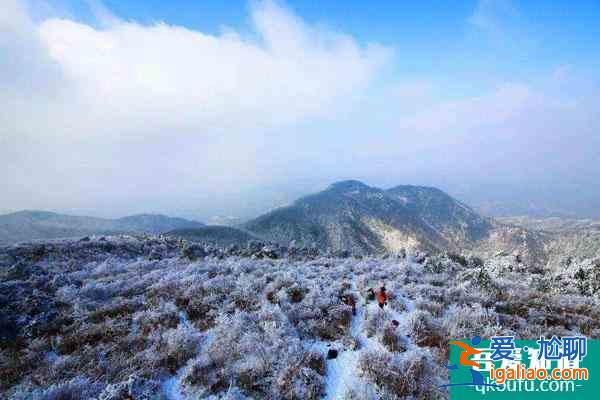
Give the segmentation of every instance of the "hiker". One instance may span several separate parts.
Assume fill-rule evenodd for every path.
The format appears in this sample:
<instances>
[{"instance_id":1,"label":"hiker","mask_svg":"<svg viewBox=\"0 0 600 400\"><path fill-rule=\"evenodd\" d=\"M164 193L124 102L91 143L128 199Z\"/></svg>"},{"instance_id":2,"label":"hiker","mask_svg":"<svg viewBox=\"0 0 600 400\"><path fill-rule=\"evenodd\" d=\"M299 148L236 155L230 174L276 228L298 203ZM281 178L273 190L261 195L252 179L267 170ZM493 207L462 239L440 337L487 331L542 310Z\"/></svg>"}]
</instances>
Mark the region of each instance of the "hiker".
<instances>
[{"instance_id":1,"label":"hiker","mask_svg":"<svg viewBox=\"0 0 600 400\"><path fill-rule=\"evenodd\" d=\"M356 313L356 302L353 295L351 294L347 294L342 296L342 301L343 303L352 307L352 313L355 317Z\"/></svg>"},{"instance_id":2,"label":"hiker","mask_svg":"<svg viewBox=\"0 0 600 400\"><path fill-rule=\"evenodd\" d=\"M386 290L385 286L381 286L381 287L378 293L377 294L377 299L380 309L382 309L385 307L383 306L387 304L387 297Z\"/></svg>"},{"instance_id":3,"label":"hiker","mask_svg":"<svg viewBox=\"0 0 600 400\"><path fill-rule=\"evenodd\" d=\"M366 297L367 302L369 302L375 300L376 296L375 292L373 288L369 288L367 292L367 299Z\"/></svg>"}]
</instances>

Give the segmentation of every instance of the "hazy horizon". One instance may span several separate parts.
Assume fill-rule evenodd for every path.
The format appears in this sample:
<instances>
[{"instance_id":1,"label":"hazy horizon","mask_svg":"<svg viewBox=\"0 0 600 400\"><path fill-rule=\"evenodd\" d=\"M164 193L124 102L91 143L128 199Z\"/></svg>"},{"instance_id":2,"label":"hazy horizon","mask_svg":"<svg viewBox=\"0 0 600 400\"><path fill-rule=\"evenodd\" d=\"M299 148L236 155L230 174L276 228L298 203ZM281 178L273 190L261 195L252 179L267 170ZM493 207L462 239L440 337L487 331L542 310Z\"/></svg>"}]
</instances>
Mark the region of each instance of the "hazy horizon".
<instances>
[{"instance_id":1,"label":"hazy horizon","mask_svg":"<svg viewBox=\"0 0 600 400\"><path fill-rule=\"evenodd\" d=\"M269 207L263 201L243 210L233 207L238 213L227 212L227 208L222 208L223 212L212 212L201 209L171 209L167 210L148 207L130 211L122 214L116 213L112 210L98 209L87 209L83 208L77 209L0 209L0 216L17 212L38 211L46 211L61 214L113 219L142 214L158 214L189 219L209 224L237 224L259 216L280 207L284 207L305 196L310 195L325 189L336 182L332 182L324 186L316 187L309 192L302 193L295 197L290 196L288 201L282 201ZM597 219L598 217L594 215L571 214L559 209L536 208L533 204L521 204L513 202L506 198L501 198L497 201L504 206L495 208L493 204L485 203L473 203L465 200L455 193L448 193L453 197L471 207L481 214L492 217L505 217L524 216L545 218L554 217L582 219ZM379 187L384 190L389 189L397 185ZM374 187L378 186L363 182L368 185ZM404 182L398 185L405 185Z\"/></svg>"},{"instance_id":2,"label":"hazy horizon","mask_svg":"<svg viewBox=\"0 0 600 400\"><path fill-rule=\"evenodd\" d=\"M356 179L381 188L410 184L437 187L477 209L497 215L559 215L600 218L600 104L600 4L594 1L541 3L500 0L461 1L448 8L430 1L417 4L369 4L358 2L234 1L223 7L219 2L161 2L49 0L7 0L0 18L0 138L0 185L3 189L0 212L35 209L111 218L149 212L203 220L220 214L249 218L345 179Z\"/></svg>"}]
</instances>

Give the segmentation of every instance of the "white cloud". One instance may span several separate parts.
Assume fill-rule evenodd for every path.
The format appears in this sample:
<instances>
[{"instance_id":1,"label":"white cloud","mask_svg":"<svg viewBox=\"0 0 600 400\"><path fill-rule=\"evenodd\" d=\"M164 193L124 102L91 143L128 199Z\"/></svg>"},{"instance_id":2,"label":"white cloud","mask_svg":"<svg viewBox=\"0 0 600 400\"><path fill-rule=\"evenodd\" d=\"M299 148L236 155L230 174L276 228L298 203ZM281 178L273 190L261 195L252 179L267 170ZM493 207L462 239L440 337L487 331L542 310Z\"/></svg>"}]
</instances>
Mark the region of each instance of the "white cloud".
<instances>
[{"instance_id":1,"label":"white cloud","mask_svg":"<svg viewBox=\"0 0 600 400\"><path fill-rule=\"evenodd\" d=\"M244 39L233 31L217 36L161 23L149 26L118 20L101 30L74 21L58 19L47 20L39 26L39 36L54 60L59 63L75 89L86 115L101 124L117 120L121 132L127 132L127 124L137 128L140 119L146 120L149 125L163 128L178 127L181 122L201 128L225 125L229 129L233 121L242 126L292 122L303 118L328 115L345 99L365 89L388 56L387 50L377 46L360 47L352 38L316 30L273 2L264 2L253 8L252 17L257 39Z\"/></svg>"},{"instance_id":2,"label":"white cloud","mask_svg":"<svg viewBox=\"0 0 600 400\"><path fill-rule=\"evenodd\" d=\"M503 84L494 90L481 96L468 98L460 100L444 102L429 109L424 110L404 119L400 123L400 129L417 133L429 133L438 135L445 132L465 133L480 128L497 125L514 117L522 112L534 95L528 86L521 84Z\"/></svg>"},{"instance_id":3,"label":"white cloud","mask_svg":"<svg viewBox=\"0 0 600 400\"><path fill-rule=\"evenodd\" d=\"M13 120L4 125L14 127L9 134L17 136L29 131L36 139L47 133L54 137L74 135L81 136L174 135L174 131L193 131L195 135L243 129L267 128L314 118L330 118L368 88L381 67L389 61L390 50L377 45L360 46L353 38L309 26L289 11L270 1L255 3L251 14L254 31L253 37L247 38L231 30L218 36L162 23L143 25L119 20L104 10L102 14L102 29L69 19L51 18L35 26L18 2L10 0L1 20L0 49L4 63L0 67L2 81L14 89L1 95L4 102L15 104ZM31 101L39 101L44 115L31 114ZM57 116L56 120L46 119L48 113ZM26 86L33 86L34 91L25 91ZM47 91L48 84L54 91Z\"/></svg>"},{"instance_id":4,"label":"white cloud","mask_svg":"<svg viewBox=\"0 0 600 400\"><path fill-rule=\"evenodd\" d=\"M574 67L562 68L550 74L537 71L531 79L497 80L497 86L457 99L450 73L447 83L435 75L412 81L402 76L390 77L392 50L376 45L362 45L350 36L313 26L271 1L253 3L250 18L253 30L248 36L230 29L216 35L162 23L147 25L121 20L102 9L100 27L65 18L53 18L34 23L17 1L5 0L0 18L0 166L0 187L4 188L1 209L41 208L62 210L71 209L106 215L196 208L219 213L256 212L289 197L339 178L363 178L374 184L390 185L404 182L443 185L448 174L469 181L486 181L498 171L520 183L529 176L562 177L577 169L577 176L597 174L598 123L597 87ZM484 0L470 21L480 29L506 25L505 13L489 0ZM476 80L461 84L482 88L488 84Z\"/></svg>"},{"instance_id":5,"label":"white cloud","mask_svg":"<svg viewBox=\"0 0 600 400\"><path fill-rule=\"evenodd\" d=\"M599 86L578 71L562 68L539 75L535 80L502 83L477 95L464 96L457 99L444 99L437 96L445 88L432 85L417 85L418 90L398 90L400 104L410 99L415 105L401 108L385 134L365 140L362 147L365 156L363 165L374 159L381 163L380 170L394 171L392 179L380 178L391 184L400 181L438 185L448 187L459 182L480 182L509 181L517 185L523 185L527 182L544 182L550 192L553 186L548 183L556 180L556 186L571 179L587 180L589 176L597 173L594 158L600 143L593 131L599 125L597 95L590 94ZM498 194L489 193L489 199Z\"/></svg>"},{"instance_id":6,"label":"white cloud","mask_svg":"<svg viewBox=\"0 0 600 400\"><path fill-rule=\"evenodd\" d=\"M242 183L251 185L270 178L260 169L265 167L260 153L272 132L285 132L295 124L336 118L338 113L351 108L355 100L368 91L381 68L390 62L391 50L375 44L362 45L349 36L308 25L288 10L272 1L254 3L251 9L252 35L245 36L230 29L218 36L164 23L147 25L117 19L104 9L100 28L65 18L50 18L34 24L20 2L9 0L0 17L0 78L3 90L0 99L6 110L0 118L1 156L6 165L0 173L1 185L11 188L6 207L73 207L81 203L82 193L103 191L96 196L126 202L129 197L120 192L128 182L135 181L139 193L168 197L167 193L157 193L155 181L177 180L175 197L194 186L194 192L204 192ZM154 168L157 161L161 163L161 169Z\"/></svg>"}]
</instances>

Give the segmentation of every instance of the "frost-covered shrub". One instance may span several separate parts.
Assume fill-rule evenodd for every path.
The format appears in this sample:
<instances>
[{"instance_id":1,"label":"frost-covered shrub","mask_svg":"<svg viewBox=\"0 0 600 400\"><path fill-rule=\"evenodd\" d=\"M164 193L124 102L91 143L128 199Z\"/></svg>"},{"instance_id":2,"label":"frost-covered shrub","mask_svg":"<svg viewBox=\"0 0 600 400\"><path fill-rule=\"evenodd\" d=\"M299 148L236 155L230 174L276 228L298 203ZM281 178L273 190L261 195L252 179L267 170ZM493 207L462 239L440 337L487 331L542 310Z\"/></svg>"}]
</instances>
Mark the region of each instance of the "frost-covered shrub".
<instances>
[{"instance_id":1,"label":"frost-covered shrub","mask_svg":"<svg viewBox=\"0 0 600 400\"><path fill-rule=\"evenodd\" d=\"M298 303L302 301L307 291L307 289L301 287L297 284L294 284L294 285L288 288L287 291L288 298L291 303Z\"/></svg>"},{"instance_id":2,"label":"frost-covered shrub","mask_svg":"<svg viewBox=\"0 0 600 400\"><path fill-rule=\"evenodd\" d=\"M303 354L297 361L289 365L285 366L280 370L275 378L273 386L274 392L280 397L287 400L299 400L303 399L314 400L320 399L323 392L323 383L324 361L322 358L317 358L313 352L310 356Z\"/></svg>"},{"instance_id":3,"label":"frost-covered shrub","mask_svg":"<svg viewBox=\"0 0 600 400\"><path fill-rule=\"evenodd\" d=\"M16 348L6 348L4 349L0 349L0 390L6 390L20 381L24 376L32 371L35 367L34 362L36 360L24 356L23 352Z\"/></svg>"},{"instance_id":4,"label":"frost-covered shrub","mask_svg":"<svg viewBox=\"0 0 600 400\"><path fill-rule=\"evenodd\" d=\"M384 346L391 352L402 352L406 351L408 342L405 337L401 336L398 331L398 327L397 327L391 323L384 327L382 331L378 333L379 339Z\"/></svg>"},{"instance_id":5,"label":"frost-covered shrub","mask_svg":"<svg viewBox=\"0 0 600 400\"><path fill-rule=\"evenodd\" d=\"M546 336L550 337L554 335L558 337L567 336L574 333L563 326L547 326L535 324L527 324L522 327L519 332L519 335L517 335L517 339L524 339L534 337Z\"/></svg>"},{"instance_id":6,"label":"frost-covered shrub","mask_svg":"<svg viewBox=\"0 0 600 400\"><path fill-rule=\"evenodd\" d=\"M389 323L385 312L374 312L368 314L366 320L364 324L364 329L367 336L371 337L375 336L378 332L382 331L387 321Z\"/></svg>"},{"instance_id":7,"label":"frost-covered shrub","mask_svg":"<svg viewBox=\"0 0 600 400\"><path fill-rule=\"evenodd\" d=\"M565 293L575 293L588 296L600 297L600 259L588 260L576 263L571 263L554 274L553 278L553 282L560 292Z\"/></svg>"},{"instance_id":8,"label":"frost-covered shrub","mask_svg":"<svg viewBox=\"0 0 600 400\"><path fill-rule=\"evenodd\" d=\"M107 319L124 318L129 316L139 310L144 306L142 302L138 300L131 300L118 298L117 300L107 305L102 306L90 313L87 317L89 321L97 323Z\"/></svg>"},{"instance_id":9,"label":"frost-covered shrub","mask_svg":"<svg viewBox=\"0 0 600 400\"><path fill-rule=\"evenodd\" d=\"M129 329L128 325L124 322L98 323L87 323L77 323L70 326L64 331L63 335L56 338L57 348L61 354L69 354L80 350L87 346L95 346L103 342L109 342L117 340L121 337L127 336Z\"/></svg>"},{"instance_id":10,"label":"frost-covered shrub","mask_svg":"<svg viewBox=\"0 0 600 400\"><path fill-rule=\"evenodd\" d=\"M206 399L208 400L252 400L252 398L245 395L244 394L239 388L233 386L229 386L231 387L228 387L226 393L222 396L210 396Z\"/></svg>"},{"instance_id":11,"label":"frost-covered shrub","mask_svg":"<svg viewBox=\"0 0 600 400\"><path fill-rule=\"evenodd\" d=\"M322 338L328 340L334 340L343 337L349 330L353 316L351 307L345 304L341 304L328 308L322 319L315 321L317 335Z\"/></svg>"},{"instance_id":12,"label":"frost-covered shrub","mask_svg":"<svg viewBox=\"0 0 600 400\"><path fill-rule=\"evenodd\" d=\"M484 266L484 260L480 257L472 255L470 255L467 259L469 268L480 268Z\"/></svg>"},{"instance_id":13,"label":"frost-covered shrub","mask_svg":"<svg viewBox=\"0 0 600 400\"><path fill-rule=\"evenodd\" d=\"M103 385L99 383L95 383L84 377L76 377L64 383L53 385L44 390L39 389L28 393L16 393L13 398L15 399L50 400L87 400L96 397L103 389Z\"/></svg>"},{"instance_id":14,"label":"frost-covered shrub","mask_svg":"<svg viewBox=\"0 0 600 400\"><path fill-rule=\"evenodd\" d=\"M178 297L176 300L176 304L183 309L188 319L193 322L196 327L201 331L204 331L214 326L214 321L219 312L218 305L210 304L206 297L195 297L191 298L185 297Z\"/></svg>"},{"instance_id":15,"label":"frost-covered shrub","mask_svg":"<svg viewBox=\"0 0 600 400\"><path fill-rule=\"evenodd\" d=\"M507 273L520 271L522 269L516 261L514 256L511 256L507 254L500 254L493 258L487 260L484 264L484 268L492 274L496 276L500 276Z\"/></svg>"},{"instance_id":16,"label":"frost-covered shrub","mask_svg":"<svg viewBox=\"0 0 600 400\"><path fill-rule=\"evenodd\" d=\"M157 331L152 333L148 336L148 340L151 344L143 353L146 360L153 365L163 367L173 373L195 355L198 348L199 338L188 328L179 325L177 329L170 329L163 332Z\"/></svg>"},{"instance_id":17,"label":"frost-covered shrub","mask_svg":"<svg viewBox=\"0 0 600 400\"><path fill-rule=\"evenodd\" d=\"M98 397L98 400L120 400L124 399L147 400L164 400L166 397L160 392L160 382L150 379L145 379L132 375L127 380L113 384L107 385L106 387Z\"/></svg>"},{"instance_id":18,"label":"frost-covered shrub","mask_svg":"<svg viewBox=\"0 0 600 400\"><path fill-rule=\"evenodd\" d=\"M375 338L390 351L395 352L402 352L406 350L408 342L406 338L400 334L401 328L396 324L392 322L389 312L385 311L378 311L368 315L364 323L364 331L367 337L371 338Z\"/></svg>"},{"instance_id":19,"label":"frost-covered shrub","mask_svg":"<svg viewBox=\"0 0 600 400\"><path fill-rule=\"evenodd\" d=\"M236 310L249 311L254 311L259 309L260 307L261 298L259 294L262 292L262 287L249 280L250 278L245 275L237 279L238 283L235 288L230 294L230 299L234 302Z\"/></svg>"},{"instance_id":20,"label":"frost-covered shrub","mask_svg":"<svg viewBox=\"0 0 600 400\"><path fill-rule=\"evenodd\" d=\"M285 375L282 369L302 363L304 353L297 337L294 336L294 330L284 314L276 308L267 307L256 314L237 312L231 316L223 316L219 318L212 334L212 340L209 345L201 350L201 355L192 362L185 375L184 382L189 385L200 385L210 392L215 393L221 392L231 383L247 393L262 397L271 390L271 383ZM306 368L310 368L307 360Z\"/></svg>"},{"instance_id":21,"label":"frost-covered shrub","mask_svg":"<svg viewBox=\"0 0 600 400\"><path fill-rule=\"evenodd\" d=\"M218 365L216 361L211 358L209 354L204 353L192 361L192 362L187 368L183 376L182 380L184 384L194 386L200 386L212 393L217 393L225 389L229 385L222 365Z\"/></svg>"},{"instance_id":22,"label":"frost-covered shrub","mask_svg":"<svg viewBox=\"0 0 600 400\"><path fill-rule=\"evenodd\" d=\"M425 299L420 299L415 302L415 307L420 310L427 311L435 317L440 317L444 310L444 305L437 302L438 301L433 301Z\"/></svg>"},{"instance_id":23,"label":"frost-covered shrub","mask_svg":"<svg viewBox=\"0 0 600 400\"><path fill-rule=\"evenodd\" d=\"M312 351L308 351L303 354L303 358L302 363L309 367L311 369L315 371L320 375L324 376L326 373L326 367L325 360L322 354Z\"/></svg>"},{"instance_id":24,"label":"frost-covered shrub","mask_svg":"<svg viewBox=\"0 0 600 400\"><path fill-rule=\"evenodd\" d=\"M240 388L249 393L263 392L267 382L267 378L270 373L269 369L272 368L272 363L264 357L259 354L249 354L245 356L242 354L240 359L235 362L232 368L233 378Z\"/></svg>"},{"instance_id":25,"label":"frost-covered shrub","mask_svg":"<svg viewBox=\"0 0 600 400\"><path fill-rule=\"evenodd\" d=\"M447 252L447 258L451 260L453 262L463 267L467 267L468 265L468 259L464 256L463 255L451 252Z\"/></svg>"},{"instance_id":26,"label":"frost-covered shrub","mask_svg":"<svg viewBox=\"0 0 600 400\"><path fill-rule=\"evenodd\" d=\"M392 354L380 352L373 350L368 350L361 353L358 363L358 367L366 379L379 387L400 397L408 397L413 396L421 398L432 398L432 394L436 392L435 384L432 380L433 372L433 366L431 361L423 350L410 350L400 354Z\"/></svg>"},{"instance_id":27,"label":"frost-covered shrub","mask_svg":"<svg viewBox=\"0 0 600 400\"><path fill-rule=\"evenodd\" d=\"M436 274L449 272L453 272L462 267L466 267L467 263L466 259L462 256L454 253L448 253L450 254L428 257L424 263L423 268L424 272L432 273Z\"/></svg>"},{"instance_id":28,"label":"frost-covered shrub","mask_svg":"<svg viewBox=\"0 0 600 400\"><path fill-rule=\"evenodd\" d=\"M288 315L289 320L295 325L302 337L319 338L326 340L333 340L340 339L346 335L349 331L352 319L352 307L343 304L335 288L321 288L317 289L311 289L306 295L303 301L299 303L292 303L289 308Z\"/></svg>"},{"instance_id":29,"label":"frost-covered shrub","mask_svg":"<svg viewBox=\"0 0 600 400\"><path fill-rule=\"evenodd\" d=\"M108 300L114 293L113 292L108 284L92 282L88 283L79 290L78 295L84 298L91 300L100 302Z\"/></svg>"},{"instance_id":30,"label":"frost-covered shrub","mask_svg":"<svg viewBox=\"0 0 600 400\"><path fill-rule=\"evenodd\" d=\"M381 389L377 390L374 385L367 383L357 383L352 387L348 388L344 394L343 400L369 400L394 399L398 396L389 395L385 391Z\"/></svg>"},{"instance_id":31,"label":"frost-covered shrub","mask_svg":"<svg viewBox=\"0 0 600 400\"><path fill-rule=\"evenodd\" d=\"M467 270L460 274L459 280L466 281L470 284L471 287L480 289L488 295L486 297L492 296L494 298L502 294L501 289L490 273L485 267L483 267Z\"/></svg>"},{"instance_id":32,"label":"frost-covered shrub","mask_svg":"<svg viewBox=\"0 0 600 400\"><path fill-rule=\"evenodd\" d=\"M165 303L161 302L158 307L148 310L136 312L133 316L133 323L139 330L145 334L156 331L158 329L166 329L175 328L180 322L179 311L175 304L169 302Z\"/></svg>"},{"instance_id":33,"label":"frost-covered shrub","mask_svg":"<svg viewBox=\"0 0 600 400\"><path fill-rule=\"evenodd\" d=\"M424 265L394 258L339 259L305 255L301 250L292 258L269 259L266 253L254 260L243 248L236 251L205 246L206 257L193 261L180 256L182 245L155 237L122 239L107 238L103 242L94 237L88 241L47 245L33 265L32 246L13 249L7 256L0 247L0 263L8 262L0 276L0 338L0 398L33 398L46 392L82 376L106 386L96 398L102 400L132 397L162 398L159 381L179 370L185 394L193 398L221 399L318 397L328 373L323 353L305 351L314 346L308 341L334 341L341 354L378 348L384 361L396 369L402 355L421 348L435 371L430 377L443 377L448 339L509 334L524 338L552 335L583 334L594 339L600 336L600 301L595 290L594 260L574 260L559 270L541 275L528 270L523 263L514 265L514 257L498 257L480 264L467 257L467 267L441 255L442 270L456 268L455 272L427 272ZM413 388L389 380L395 375L385 370L381 379L363 372L363 378L354 381L345 397L356 399L439 398L424 386L407 395ZM383 283L391 294L384 312L365 305L368 299L368 288L378 289ZM347 299L343 296L355 296L358 314L353 318ZM148 260L153 249L161 249L161 260ZM356 338L350 336L352 325L361 329ZM130 386L144 387L130 396ZM392 319L398 319L400 326L394 329ZM129 385L129 377L137 377L134 385ZM434 257L423 256L423 262Z\"/></svg>"},{"instance_id":34,"label":"frost-covered shrub","mask_svg":"<svg viewBox=\"0 0 600 400\"><path fill-rule=\"evenodd\" d=\"M194 261L200 258L203 258L207 256L207 253L202 245L198 244L194 244L186 243L183 247L181 251L181 256L187 258L192 261Z\"/></svg>"},{"instance_id":35,"label":"frost-covered shrub","mask_svg":"<svg viewBox=\"0 0 600 400\"><path fill-rule=\"evenodd\" d=\"M447 339L446 333L443 329L441 325L429 312L421 310L416 310L409 313L405 320L406 335L413 339L416 344L420 346L437 347L445 346Z\"/></svg>"},{"instance_id":36,"label":"frost-covered shrub","mask_svg":"<svg viewBox=\"0 0 600 400\"><path fill-rule=\"evenodd\" d=\"M424 284L413 284L415 283L407 285L404 289L405 294L416 302L422 299L426 299L444 304L454 299L448 298L448 294L445 288L441 287L437 287L432 285L428 283Z\"/></svg>"},{"instance_id":37,"label":"frost-covered shrub","mask_svg":"<svg viewBox=\"0 0 600 400\"><path fill-rule=\"evenodd\" d=\"M287 273L282 273L280 274L276 274L273 281L268 284L264 290L268 293L277 293L282 289L290 287L295 284L295 279L291 274Z\"/></svg>"},{"instance_id":38,"label":"frost-covered shrub","mask_svg":"<svg viewBox=\"0 0 600 400\"><path fill-rule=\"evenodd\" d=\"M595 329L600 327L600 303L593 297L567 294L558 296L549 296L546 294L539 294L534 299L525 293L519 293L519 296L511 296L505 304L501 304L496 307L498 312L505 311L506 307L511 311L516 308L523 314L526 312L527 325L538 325L556 330L564 329L569 330L576 330L587 335Z\"/></svg>"},{"instance_id":39,"label":"frost-covered shrub","mask_svg":"<svg viewBox=\"0 0 600 400\"><path fill-rule=\"evenodd\" d=\"M144 293L147 299L149 299L151 303L157 305L162 302L169 301L183 295L183 291L187 288L175 279L167 279L163 278L152 284L148 287L146 292Z\"/></svg>"},{"instance_id":40,"label":"frost-covered shrub","mask_svg":"<svg viewBox=\"0 0 600 400\"><path fill-rule=\"evenodd\" d=\"M479 303L471 306L465 305L453 305L449 307L444 315L442 325L449 338L464 339L469 339L475 336L488 337L501 334L507 330L498 325L498 316L493 309L483 308Z\"/></svg>"}]
</instances>

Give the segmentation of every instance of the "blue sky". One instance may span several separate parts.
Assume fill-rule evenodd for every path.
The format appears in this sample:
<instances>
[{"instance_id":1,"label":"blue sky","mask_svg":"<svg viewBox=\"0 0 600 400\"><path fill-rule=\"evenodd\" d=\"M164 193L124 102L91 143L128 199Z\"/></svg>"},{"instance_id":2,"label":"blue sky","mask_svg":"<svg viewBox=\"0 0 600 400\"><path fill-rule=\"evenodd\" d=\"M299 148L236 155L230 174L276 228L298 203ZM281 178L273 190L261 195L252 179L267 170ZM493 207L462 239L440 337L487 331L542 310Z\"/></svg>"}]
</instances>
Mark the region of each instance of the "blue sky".
<instances>
[{"instance_id":1,"label":"blue sky","mask_svg":"<svg viewBox=\"0 0 600 400\"><path fill-rule=\"evenodd\" d=\"M577 66L590 72L600 68L600 2L591 0L583 1L458 1L446 2L433 0L398 2L379 2L322 0L318 2L310 1L288 1L283 4L308 23L325 25L333 30L346 33L363 43L376 42L396 49L400 55L396 67L399 73L417 76L434 76L441 80L466 79L470 76L486 80L526 77L545 69L552 69L559 65ZM101 4L119 18L150 24L160 21L217 35L226 26L251 34L249 19L250 2L241 0L220 1L212 0L193 1L175 0L166 2L159 0L136 1L130 0L105 0L101 3L77 0L60 0L47 2L55 11L94 24L94 4ZM479 27L473 20L478 13L485 14ZM33 7L38 7L39 1L32 0Z\"/></svg>"},{"instance_id":2,"label":"blue sky","mask_svg":"<svg viewBox=\"0 0 600 400\"><path fill-rule=\"evenodd\" d=\"M207 218L217 213L250 216L341 179L356 178L380 186L408 183L438 186L476 206L492 209L510 203L518 209L543 208L581 215L597 215L600 144L600 3L596 1L511 1L507 0L390 2L338 1L141 1L9 0L0 24L0 68L1 100L8 110L0 119L0 154L7 164L0 173L0 183L11 189L0 210L37 208L112 216L145 211Z\"/></svg>"}]
</instances>

